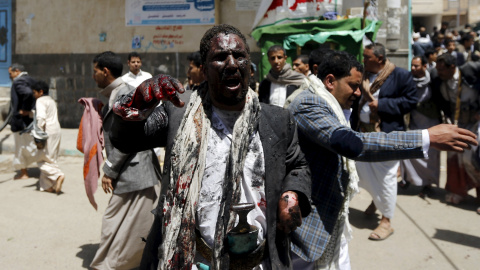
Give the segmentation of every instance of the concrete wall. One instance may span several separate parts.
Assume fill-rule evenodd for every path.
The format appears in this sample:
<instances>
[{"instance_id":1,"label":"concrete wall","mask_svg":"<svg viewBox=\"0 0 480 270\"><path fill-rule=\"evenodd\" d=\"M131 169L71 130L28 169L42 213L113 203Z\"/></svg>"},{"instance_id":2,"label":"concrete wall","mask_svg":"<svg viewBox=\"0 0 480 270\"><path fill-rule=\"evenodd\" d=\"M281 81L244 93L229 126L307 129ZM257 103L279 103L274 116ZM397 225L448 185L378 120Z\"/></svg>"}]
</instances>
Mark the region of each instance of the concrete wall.
<instances>
[{"instance_id":1,"label":"concrete wall","mask_svg":"<svg viewBox=\"0 0 480 270\"><path fill-rule=\"evenodd\" d=\"M113 0L44 0L40 1L34 0L16 0L16 28L15 49L17 54L46 54L95 53L110 50L120 53L127 53L131 51L132 37L137 36L143 37L141 52L153 53L176 52L190 52L198 49L199 42L205 31L211 27L207 25L191 26L151 26L125 27L125 1ZM235 0L222 0L220 4L220 22L235 25L246 35L250 32L256 11L237 11L235 7ZM248 42L253 51L259 51L254 40L249 37ZM105 42L100 42L99 34L104 32L107 36ZM173 46L167 46L161 45L167 41L173 41Z\"/></svg>"},{"instance_id":2,"label":"concrete wall","mask_svg":"<svg viewBox=\"0 0 480 270\"><path fill-rule=\"evenodd\" d=\"M13 53L12 62L18 62L25 65L31 76L50 82L52 95L58 102L60 123L64 127L71 128L78 127L83 109L76 101L81 97L91 96L101 98L98 94L98 90L92 78L92 58L102 51L111 50L119 54L125 60L124 73L128 70L126 64L127 55L132 49L132 40L136 35L142 38L141 48L135 50L142 55L143 69L153 74L166 73L174 76L183 81L186 76L187 64L186 55L199 49L199 42L204 32L212 26L151 26L129 27L125 26L125 1L115 0L13 0ZM243 11L236 10L236 0L220 0L219 5L219 22L235 25L247 36L247 41L251 49L253 62L257 64L260 59L260 50L255 41L248 36L257 10ZM393 62L402 67L408 67L408 25L407 10L408 0L402 0L401 30L400 47L396 52L386 52ZM341 14L345 14L346 8L362 6L363 0L344 1ZM387 17L385 1L379 1L379 19L385 21ZM377 40L385 44L386 36L386 23L383 24ZM106 41L101 41L99 36L102 32L106 34Z\"/></svg>"},{"instance_id":3,"label":"concrete wall","mask_svg":"<svg viewBox=\"0 0 480 270\"><path fill-rule=\"evenodd\" d=\"M98 95L98 90L92 78L92 60L95 55L106 50L111 50L117 53L125 60L124 73L128 70L126 63L128 53L132 51L132 38L137 35L143 38L141 48L136 50L142 55L143 69L153 74L170 74L184 81L188 64L186 58L189 52L199 50L199 42L204 33L212 25L190 26L151 26L125 27L125 1L113 0L42 0L13 0L14 17L13 26L14 33L13 52L13 62L23 63L32 77L50 82L52 96L58 101L59 117L62 127L77 128L84 108L76 101L82 97L96 97L104 99ZM255 41L248 36L257 10L247 11L236 11L235 0L221 0L220 5L220 22L235 25L247 36L247 40L252 52L252 60L257 63L261 55ZM106 41L100 41L99 33L106 33Z\"/></svg>"}]
</instances>

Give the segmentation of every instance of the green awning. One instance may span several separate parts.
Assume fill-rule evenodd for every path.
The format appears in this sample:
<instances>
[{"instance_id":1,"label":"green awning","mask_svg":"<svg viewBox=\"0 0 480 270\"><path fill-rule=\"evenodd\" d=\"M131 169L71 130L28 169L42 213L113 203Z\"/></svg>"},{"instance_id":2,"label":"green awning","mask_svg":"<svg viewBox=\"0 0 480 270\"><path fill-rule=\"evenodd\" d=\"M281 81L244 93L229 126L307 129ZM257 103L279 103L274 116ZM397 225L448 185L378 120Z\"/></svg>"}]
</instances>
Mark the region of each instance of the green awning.
<instances>
[{"instance_id":1,"label":"green awning","mask_svg":"<svg viewBox=\"0 0 480 270\"><path fill-rule=\"evenodd\" d=\"M366 20L366 27L362 29L362 18L353 18L351 19L297 23L261 27L254 30L251 34L254 39L258 41L262 54L262 58L259 64L259 78L263 80L270 68L266 54L268 48L274 45L281 45L287 50L288 60L291 63L291 58L296 56L296 50L297 46L303 46L308 42L313 41L319 43L331 42L335 44L336 49L346 51L356 56L361 61L363 52L362 41L365 34L375 41L376 34L382 23L381 21L374 21Z\"/></svg>"}]
</instances>

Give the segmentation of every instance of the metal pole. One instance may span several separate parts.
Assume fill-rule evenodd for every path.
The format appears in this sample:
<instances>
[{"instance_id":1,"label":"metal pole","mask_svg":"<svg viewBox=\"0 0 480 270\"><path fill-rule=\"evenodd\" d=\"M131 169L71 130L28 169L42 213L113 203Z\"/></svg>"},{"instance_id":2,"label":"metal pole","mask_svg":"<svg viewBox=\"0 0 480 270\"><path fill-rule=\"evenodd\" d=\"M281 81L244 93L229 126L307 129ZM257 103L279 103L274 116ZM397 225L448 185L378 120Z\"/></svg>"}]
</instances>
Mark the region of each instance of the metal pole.
<instances>
[{"instance_id":1,"label":"metal pole","mask_svg":"<svg viewBox=\"0 0 480 270\"><path fill-rule=\"evenodd\" d=\"M457 0L457 9L456 24L457 29L460 25L460 0Z\"/></svg>"},{"instance_id":2,"label":"metal pole","mask_svg":"<svg viewBox=\"0 0 480 270\"><path fill-rule=\"evenodd\" d=\"M412 53L412 0L408 0L408 11L409 25L408 30L409 28L408 35L408 70L411 71Z\"/></svg>"}]
</instances>

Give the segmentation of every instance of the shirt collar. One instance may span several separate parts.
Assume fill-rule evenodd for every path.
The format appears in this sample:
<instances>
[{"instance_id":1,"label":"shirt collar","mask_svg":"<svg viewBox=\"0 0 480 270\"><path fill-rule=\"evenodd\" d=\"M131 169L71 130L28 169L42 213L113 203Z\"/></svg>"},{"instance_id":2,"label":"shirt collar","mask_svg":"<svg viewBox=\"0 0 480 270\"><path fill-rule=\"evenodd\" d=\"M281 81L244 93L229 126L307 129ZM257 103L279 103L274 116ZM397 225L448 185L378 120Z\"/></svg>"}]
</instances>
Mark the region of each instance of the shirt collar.
<instances>
[{"instance_id":1,"label":"shirt collar","mask_svg":"<svg viewBox=\"0 0 480 270\"><path fill-rule=\"evenodd\" d=\"M133 74L130 70L129 72L129 74L131 77L135 77L134 78L142 75L142 70L140 69L138 73L136 74L138 75Z\"/></svg>"},{"instance_id":2,"label":"shirt collar","mask_svg":"<svg viewBox=\"0 0 480 270\"><path fill-rule=\"evenodd\" d=\"M107 97L109 97L113 90L118 87L118 86L124 82L122 78L120 77L119 77L116 79L109 85L105 88L100 91L101 94Z\"/></svg>"}]
</instances>

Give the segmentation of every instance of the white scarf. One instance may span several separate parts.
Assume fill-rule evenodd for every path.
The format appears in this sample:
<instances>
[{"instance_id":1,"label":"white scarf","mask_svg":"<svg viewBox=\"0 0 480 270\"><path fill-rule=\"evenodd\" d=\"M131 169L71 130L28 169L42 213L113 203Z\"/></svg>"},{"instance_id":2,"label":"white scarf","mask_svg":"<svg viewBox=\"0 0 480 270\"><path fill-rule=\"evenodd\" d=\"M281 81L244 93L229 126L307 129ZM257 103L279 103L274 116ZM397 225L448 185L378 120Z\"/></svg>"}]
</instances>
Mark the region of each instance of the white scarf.
<instances>
[{"instance_id":1,"label":"white scarf","mask_svg":"<svg viewBox=\"0 0 480 270\"><path fill-rule=\"evenodd\" d=\"M195 214L205 167L205 163L208 140L208 134L211 124L212 105L208 93L208 83L203 83L197 91L193 92L174 141L171 153L171 166L169 186L164 202L163 210L164 214L162 229L163 241L159 249L159 262L158 269L182 269L191 267L195 254ZM241 173L243 170L249 143L249 139L256 132L261 108L257 97L253 90L249 89L246 98L246 103L234 126L230 154L226 166L225 180L222 188L224 196L216 224L215 237L213 249L213 269L224 269L229 263L223 245L227 231L233 228L236 216L230 213L230 206L240 200Z\"/></svg>"},{"instance_id":2,"label":"white scarf","mask_svg":"<svg viewBox=\"0 0 480 270\"><path fill-rule=\"evenodd\" d=\"M349 182L345 196L345 200L341 211L339 215L339 220L345 218L346 231L344 231L345 236L348 242L352 239L352 230L348 220L349 206L349 202L353 197L359 190L358 186L359 178L356 170L355 161L342 156L343 166L344 170L349 173ZM349 127L350 126L349 122L346 118L340 105L335 97L323 86L312 88L314 87L309 87L308 90L324 99L327 103L330 106L342 125Z\"/></svg>"}]
</instances>

